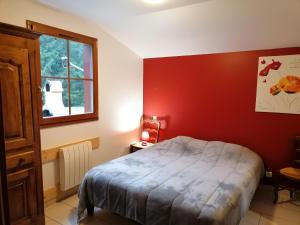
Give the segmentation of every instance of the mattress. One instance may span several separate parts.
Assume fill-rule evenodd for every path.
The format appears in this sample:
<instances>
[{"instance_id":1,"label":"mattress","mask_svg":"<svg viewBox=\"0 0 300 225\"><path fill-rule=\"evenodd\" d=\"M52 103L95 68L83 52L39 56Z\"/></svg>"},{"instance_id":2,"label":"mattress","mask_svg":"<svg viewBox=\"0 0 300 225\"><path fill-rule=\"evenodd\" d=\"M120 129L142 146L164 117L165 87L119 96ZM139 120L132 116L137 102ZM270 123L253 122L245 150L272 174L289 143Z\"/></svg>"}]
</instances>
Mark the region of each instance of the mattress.
<instances>
[{"instance_id":1,"label":"mattress","mask_svg":"<svg viewBox=\"0 0 300 225\"><path fill-rule=\"evenodd\" d=\"M131 154L119 158L93 168L86 174L79 188L79 196L78 215L81 219L88 205L102 208L145 225L217 225L221 224L228 225L238 225L241 219L248 209L252 198L264 172L262 160L256 153L240 145L216 141L207 141L195 139L188 137L179 136Z\"/></svg>"}]
</instances>

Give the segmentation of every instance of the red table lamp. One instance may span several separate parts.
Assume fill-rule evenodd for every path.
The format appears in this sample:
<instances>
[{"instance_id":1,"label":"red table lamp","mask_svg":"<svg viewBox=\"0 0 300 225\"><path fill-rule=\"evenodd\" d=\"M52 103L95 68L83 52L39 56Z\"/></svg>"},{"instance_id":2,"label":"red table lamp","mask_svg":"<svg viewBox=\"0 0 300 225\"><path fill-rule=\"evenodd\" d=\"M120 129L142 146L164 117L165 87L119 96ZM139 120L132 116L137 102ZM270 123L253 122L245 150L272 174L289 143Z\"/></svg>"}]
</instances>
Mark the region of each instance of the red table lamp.
<instances>
[{"instance_id":1,"label":"red table lamp","mask_svg":"<svg viewBox=\"0 0 300 225\"><path fill-rule=\"evenodd\" d=\"M142 138L141 136L142 141L141 145L143 146L147 146L147 142L149 139L150 138L149 133L148 131L143 131L142 134Z\"/></svg>"}]
</instances>

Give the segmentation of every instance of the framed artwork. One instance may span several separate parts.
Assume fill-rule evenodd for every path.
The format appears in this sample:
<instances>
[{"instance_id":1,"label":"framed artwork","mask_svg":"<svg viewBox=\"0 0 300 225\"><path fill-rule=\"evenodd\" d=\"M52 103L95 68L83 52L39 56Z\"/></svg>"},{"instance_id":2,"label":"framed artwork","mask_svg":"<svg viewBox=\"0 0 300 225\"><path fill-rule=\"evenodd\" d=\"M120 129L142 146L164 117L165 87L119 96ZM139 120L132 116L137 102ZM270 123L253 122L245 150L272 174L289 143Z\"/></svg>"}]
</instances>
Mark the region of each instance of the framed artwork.
<instances>
[{"instance_id":1,"label":"framed artwork","mask_svg":"<svg viewBox=\"0 0 300 225\"><path fill-rule=\"evenodd\" d=\"M257 84L256 107L255 111L258 112L289 113L292 114L300 114L300 55L286 55L282 56L273 56L259 57L258 65Z\"/></svg>"}]
</instances>

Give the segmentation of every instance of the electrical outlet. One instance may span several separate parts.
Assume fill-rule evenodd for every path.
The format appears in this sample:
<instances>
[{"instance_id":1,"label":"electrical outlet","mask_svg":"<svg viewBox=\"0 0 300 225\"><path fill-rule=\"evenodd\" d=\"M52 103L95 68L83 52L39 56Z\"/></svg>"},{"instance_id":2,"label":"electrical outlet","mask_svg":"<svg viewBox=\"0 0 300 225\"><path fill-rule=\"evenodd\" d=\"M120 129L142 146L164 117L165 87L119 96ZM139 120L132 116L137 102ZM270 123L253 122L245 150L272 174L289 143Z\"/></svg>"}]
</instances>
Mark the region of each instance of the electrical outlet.
<instances>
[{"instance_id":1,"label":"electrical outlet","mask_svg":"<svg viewBox=\"0 0 300 225\"><path fill-rule=\"evenodd\" d=\"M266 171L265 175L267 176L265 177L271 178L272 176L272 172L270 171Z\"/></svg>"}]
</instances>

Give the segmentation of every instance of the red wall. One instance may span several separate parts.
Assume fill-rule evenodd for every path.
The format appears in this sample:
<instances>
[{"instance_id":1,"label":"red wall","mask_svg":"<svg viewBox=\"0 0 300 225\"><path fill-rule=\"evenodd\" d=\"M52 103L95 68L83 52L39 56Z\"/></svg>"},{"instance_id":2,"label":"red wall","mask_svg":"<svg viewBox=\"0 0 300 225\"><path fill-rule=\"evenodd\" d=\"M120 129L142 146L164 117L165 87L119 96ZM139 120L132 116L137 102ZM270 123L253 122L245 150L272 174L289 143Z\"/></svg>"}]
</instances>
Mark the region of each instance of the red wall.
<instances>
[{"instance_id":1,"label":"red wall","mask_svg":"<svg viewBox=\"0 0 300 225\"><path fill-rule=\"evenodd\" d=\"M179 135L185 135L206 140L218 140L240 144L249 147L262 156L268 169L277 169L290 163L293 156L292 138L300 133L300 115L269 113L261 113L255 112L256 87L258 64L258 56L266 56L292 54L300 54L300 48L280 49L216 54L144 59L144 115L156 115L167 123L165 128L162 132L161 139L167 139Z\"/></svg>"}]
</instances>

